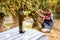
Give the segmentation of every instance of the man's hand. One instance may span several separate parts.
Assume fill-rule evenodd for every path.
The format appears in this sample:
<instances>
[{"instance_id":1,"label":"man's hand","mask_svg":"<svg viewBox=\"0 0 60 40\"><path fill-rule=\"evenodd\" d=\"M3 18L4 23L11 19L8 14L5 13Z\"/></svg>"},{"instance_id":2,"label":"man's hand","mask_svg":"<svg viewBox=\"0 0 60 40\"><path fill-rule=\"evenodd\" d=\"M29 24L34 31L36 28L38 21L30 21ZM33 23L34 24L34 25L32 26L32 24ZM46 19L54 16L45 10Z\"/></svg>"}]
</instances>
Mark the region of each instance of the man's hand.
<instances>
[{"instance_id":1,"label":"man's hand","mask_svg":"<svg viewBox=\"0 0 60 40\"><path fill-rule=\"evenodd\" d=\"M39 16L44 19L45 19L45 16L41 15Z\"/></svg>"}]
</instances>

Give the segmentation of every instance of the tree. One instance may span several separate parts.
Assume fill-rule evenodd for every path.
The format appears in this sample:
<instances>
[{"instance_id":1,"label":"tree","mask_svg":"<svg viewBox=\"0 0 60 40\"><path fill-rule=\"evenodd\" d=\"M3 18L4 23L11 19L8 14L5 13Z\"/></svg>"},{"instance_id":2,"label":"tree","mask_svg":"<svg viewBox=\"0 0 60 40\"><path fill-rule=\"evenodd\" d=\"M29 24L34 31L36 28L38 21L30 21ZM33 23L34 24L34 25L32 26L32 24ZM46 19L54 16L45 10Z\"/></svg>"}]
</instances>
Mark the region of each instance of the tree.
<instances>
[{"instance_id":1,"label":"tree","mask_svg":"<svg viewBox=\"0 0 60 40\"><path fill-rule=\"evenodd\" d=\"M58 1L56 7L56 17L59 18L60 18L60 1Z\"/></svg>"}]
</instances>

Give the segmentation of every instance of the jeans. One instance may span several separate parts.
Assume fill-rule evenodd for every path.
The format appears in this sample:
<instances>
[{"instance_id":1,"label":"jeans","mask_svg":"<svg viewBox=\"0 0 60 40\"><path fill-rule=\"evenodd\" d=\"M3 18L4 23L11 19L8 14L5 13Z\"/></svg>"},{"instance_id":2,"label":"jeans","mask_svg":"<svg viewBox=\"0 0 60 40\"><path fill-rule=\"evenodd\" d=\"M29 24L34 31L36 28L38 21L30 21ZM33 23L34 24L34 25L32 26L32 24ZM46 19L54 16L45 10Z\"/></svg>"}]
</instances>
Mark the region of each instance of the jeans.
<instances>
[{"instance_id":1,"label":"jeans","mask_svg":"<svg viewBox=\"0 0 60 40\"><path fill-rule=\"evenodd\" d=\"M49 20L45 19L43 25L42 24L43 28L46 28L51 30L53 27L53 20Z\"/></svg>"}]
</instances>

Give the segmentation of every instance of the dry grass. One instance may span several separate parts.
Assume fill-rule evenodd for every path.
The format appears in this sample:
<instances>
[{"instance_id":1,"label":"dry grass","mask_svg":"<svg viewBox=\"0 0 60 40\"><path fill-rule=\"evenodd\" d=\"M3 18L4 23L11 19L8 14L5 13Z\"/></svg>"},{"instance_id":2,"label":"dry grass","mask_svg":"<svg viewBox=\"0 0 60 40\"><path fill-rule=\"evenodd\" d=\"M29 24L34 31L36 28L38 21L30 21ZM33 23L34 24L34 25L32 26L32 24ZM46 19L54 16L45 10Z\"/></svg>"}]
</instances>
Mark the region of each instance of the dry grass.
<instances>
[{"instance_id":1,"label":"dry grass","mask_svg":"<svg viewBox=\"0 0 60 40\"><path fill-rule=\"evenodd\" d=\"M54 27L50 33L44 33L48 36L49 40L60 40L60 20L58 19L54 19ZM38 27L36 27L34 28L40 30L40 28ZM1 29L3 32L6 28L3 28L4 30ZM14 26L16 26L15 22L13 25Z\"/></svg>"},{"instance_id":2,"label":"dry grass","mask_svg":"<svg viewBox=\"0 0 60 40\"><path fill-rule=\"evenodd\" d=\"M58 19L59 20L55 19L54 22L54 27L51 32L52 33L46 33L47 36L48 34L49 40L60 40L60 20Z\"/></svg>"},{"instance_id":3,"label":"dry grass","mask_svg":"<svg viewBox=\"0 0 60 40\"><path fill-rule=\"evenodd\" d=\"M48 36L49 40L60 40L60 20L58 19L54 19L54 27L51 31L50 33L44 33ZM35 27L34 29L38 29L40 32L40 28L39 27Z\"/></svg>"}]
</instances>

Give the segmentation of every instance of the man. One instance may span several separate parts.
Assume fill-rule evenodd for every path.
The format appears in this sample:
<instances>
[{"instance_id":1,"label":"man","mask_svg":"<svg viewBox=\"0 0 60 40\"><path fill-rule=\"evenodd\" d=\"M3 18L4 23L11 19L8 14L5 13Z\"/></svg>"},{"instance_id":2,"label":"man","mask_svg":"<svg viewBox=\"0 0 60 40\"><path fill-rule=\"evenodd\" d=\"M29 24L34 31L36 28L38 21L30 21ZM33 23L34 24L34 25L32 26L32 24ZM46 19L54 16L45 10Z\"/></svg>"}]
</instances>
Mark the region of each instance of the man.
<instances>
[{"instance_id":1,"label":"man","mask_svg":"<svg viewBox=\"0 0 60 40\"><path fill-rule=\"evenodd\" d=\"M19 33L24 33L22 25L22 21L24 20L24 14L22 9L17 10L19 11L18 15L19 19Z\"/></svg>"},{"instance_id":2,"label":"man","mask_svg":"<svg viewBox=\"0 0 60 40\"><path fill-rule=\"evenodd\" d=\"M52 30L53 26L53 16L52 12L48 9L43 12L44 18L43 27L42 31L45 32L50 32Z\"/></svg>"}]
</instances>

